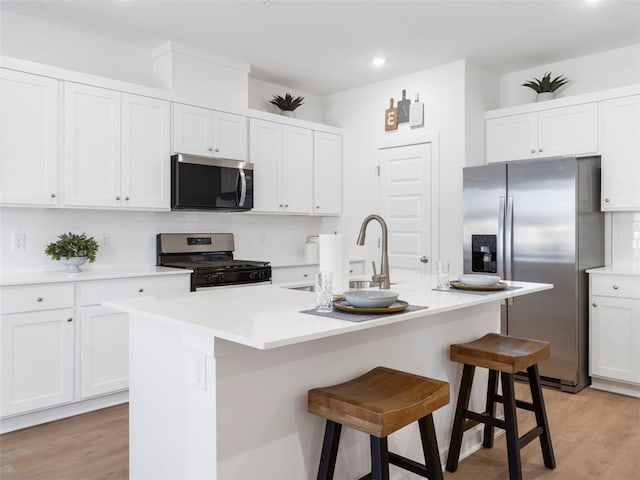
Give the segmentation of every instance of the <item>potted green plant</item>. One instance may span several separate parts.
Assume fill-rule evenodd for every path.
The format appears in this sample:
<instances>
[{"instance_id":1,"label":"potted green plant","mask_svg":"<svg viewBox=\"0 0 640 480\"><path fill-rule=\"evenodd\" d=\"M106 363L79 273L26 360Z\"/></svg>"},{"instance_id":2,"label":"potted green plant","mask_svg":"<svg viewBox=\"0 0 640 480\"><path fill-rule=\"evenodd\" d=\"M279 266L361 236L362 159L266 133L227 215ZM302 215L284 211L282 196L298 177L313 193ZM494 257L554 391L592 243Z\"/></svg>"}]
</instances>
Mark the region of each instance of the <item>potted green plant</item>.
<instances>
[{"instance_id":1,"label":"potted green plant","mask_svg":"<svg viewBox=\"0 0 640 480\"><path fill-rule=\"evenodd\" d=\"M534 78L534 80L525 82L521 85L532 89L537 93L536 101L548 100L554 98L554 92L564 85L568 83L568 80L562 76L557 76L552 79L551 76L551 72L546 72L542 79Z\"/></svg>"},{"instance_id":2,"label":"potted green plant","mask_svg":"<svg viewBox=\"0 0 640 480\"><path fill-rule=\"evenodd\" d=\"M303 104L304 97L298 96L294 98L293 96L288 93L283 97L279 95L274 95L272 100L270 100L270 103L276 106L281 110L281 114L286 116L295 117L294 110Z\"/></svg>"},{"instance_id":3,"label":"potted green plant","mask_svg":"<svg viewBox=\"0 0 640 480\"><path fill-rule=\"evenodd\" d=\"M98 242L92 237L87 237L85 233L79 234L70 233L64 233L58 236L58 240L47 245L45 249L45 253L66 266L68 272L81 272L79 266L83 264L88 260L91 264L95 261L97 252L99 248Z\"/></svg>"}]
</instances>

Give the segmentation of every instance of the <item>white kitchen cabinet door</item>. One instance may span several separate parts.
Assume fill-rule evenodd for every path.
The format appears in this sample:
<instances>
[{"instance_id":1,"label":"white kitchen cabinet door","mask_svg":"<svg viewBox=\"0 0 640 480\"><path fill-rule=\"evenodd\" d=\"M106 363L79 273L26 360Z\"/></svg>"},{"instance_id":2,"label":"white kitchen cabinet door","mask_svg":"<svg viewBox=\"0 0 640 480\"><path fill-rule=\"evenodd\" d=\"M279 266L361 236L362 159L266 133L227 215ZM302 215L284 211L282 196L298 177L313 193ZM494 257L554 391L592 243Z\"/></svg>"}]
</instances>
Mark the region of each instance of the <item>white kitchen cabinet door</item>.
<instances>
[{"instance_id":1,"label":"white kitchen cabinet door","mask_svg":"<svg viewBox=\"0 0 640 480\"><path fill-rule=\"evenodd\" d=\"M121 122L120 93L112 90L70 83L66 83L64 93L64 126L65 188L64 204L69 206L114 207L121 206Z\"/></svg>"},{"instance_id":2,"label":"white kitchen cabinet door","mask_svg":"<svg viewBox=\"0 0 640 480\"><path fill-rule=\"evenodd\" d=\"M640 384L640 299L620 298L592 295L591 299L590 334L590 375Z\"/></svg>"},{"instance_id":3,"label":"white kitchen cabinet door","mask_svg":"<svg viewBox=\"0 0 640 480\"><path fill-rule=\"evenodd\" d=\"M122 94L122 205L126 207L139 208L170 209L170 111L169 102L161 100L129 94Z\"/></svg>"},{"instance_id":4,"label":"white kitchen cabinet door","mask_svg":"<svg viewBox=\"0 0 640 480\"><path fill-rule=\"evenodd\" d=\"M100 306L93 306L80 308L80 396L84 398L101 395L128 388L128 314Z\"/></svg>"},{"instance_id":5,"label":"white kitchen cabinet door","mask_svg":"<svg viewBox=\"0 0 640 480\"><path fill-rule=\"evenodd\" d=\"M537 150L538 146L537 135L538 130L537 123L537 113L534 112L491 119L486 120L486 155L487 163L519 160L533 158L537 157Z\"/></svg>"},{"instance_id":6,"label":"white kitchen cabinet door","mask_svg":"<svg viewBox=\"0 0 640 480\"><path fill-rule=\"evenodd\" d=\"M254 211L276 212L281 209L279 201L280 176L279 174L283 148L282 143L282 126L277 123L254 119L250 119L250 160L254 165Z\"/></svg>"},{"instance_id":7,"label":"white kitchen cabinet door","mask_svg":"<svg viewBox=\"0 0 640 480\"><path fill-rule=\"evenodd\" d=\"M587 103L579 105L543 110L538 113L538 157L543 157L567 155L585 155L598 153L597 103Z\"/></svg>"},{"instance_id":8,"label":"white kitchen cabinet door","mask_svg":"<svg viewBox=\"0 0 640 480\"><path fill-rule=\"evenodd\" d=\"M312 131L304 128L288 126L283 126L283 150L281 172L281 200L285 211L289 213L312 213L313 193L313 144Z\"/></svg>"},{"instance_id":9,"label":"white kitchen cabinet door","mask_svg":"<svg viewBox=\"0 0 640 480\"><path fill-rule=\"evenodd\" d=\"M640 211L640 95L635 95L604 101L601 106L602 117L602 211L626 210L631 211Z\"/></svg>"},{"instance_id":10,"label":"white kitchen cabinet door","mask_svg":"<svg viewBox=\"0 0 640 480\"><path fill-rule=\"evenodd\" d=\"M313 163L314 201L313 210L315 214L326 215L340 215L342 211L342 137L338 135L314 131L314 150Z\"/></svg>"},{"instance_id":11,"label":"white kitchen cabinet door","mask_svg":"<svg viewBox=\"0 0 640 480\"><path fill-rule=\"evenodd\" d=\"M59 197L57 182L58 169L59 93L59 82L53 79L4 69L0 69L0 204L7 205L57 206Z\"/></svg>"},{"instance_id":12,"label":"white kitchen cabinet door","mask_svg":"<svg viewBox=\"0 0 640 480\"><path fill-rule=\"evenodd\" d=\"M177 103L173 103L173 108L173 152L180 153L211 156L213 152L213 128L212 124L213 120L213 115L211 110Z\"/></svg>"},{"instance_id":13,"label":"white kitchen cabinet door","mask_svg":"<svg viewBox=\"0 0 640 480\"><path fill-rule=\"evenodd\" d=\"M1 415L2 417L73 401L73 309L62 309L6 315L2 316L0 330L2 388Z\"/></svg>"},{"instance_id":14,"label":"white kitchen cabinet door","mask_svg":"<svg viewBox=\"0 0 640 480\"><path fill-rule=\"evenodd\" d=\"M222 112L214 111L212 124L213 128L213 155L217 157L246 161L248 157L248 129L247 118L244 116Z\"/></svg>"},{"instance_id":15,"label":"white kitchen cabinet door","mask_svg":"<svg viewBox=\"0 0 640 480\"><path fill-rule=\"evenodd\" d=\"M173 107L174 129L174 139L173 152L180 153L217 157L247 161L247 118L241 115L227 113L193 106L174 103Z\"/></svg>"}]
</instances>

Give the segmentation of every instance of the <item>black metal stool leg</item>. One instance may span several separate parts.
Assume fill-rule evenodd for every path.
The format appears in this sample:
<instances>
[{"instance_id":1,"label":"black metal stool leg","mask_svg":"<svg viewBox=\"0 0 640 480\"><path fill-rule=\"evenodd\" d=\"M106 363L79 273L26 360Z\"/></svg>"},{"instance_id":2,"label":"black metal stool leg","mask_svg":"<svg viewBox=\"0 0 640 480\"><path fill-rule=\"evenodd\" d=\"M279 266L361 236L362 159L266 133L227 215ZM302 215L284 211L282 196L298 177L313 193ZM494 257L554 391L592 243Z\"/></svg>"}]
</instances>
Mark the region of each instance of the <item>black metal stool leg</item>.
<instances>
[{"instance_id":1,"label":"black metal stool leg","mask_svg":"<svg viewBox=\"0 0 640 480\"><path fill-rule=\"evenodd\" d=\"M519 438L516 411L516 403L514 387L513 374L501 372L501 379L503 399L505 423L505 430L510 480L518 480L522 479L521 459L520 453Z\"/></svg>"},{"instance_id":2,"label":"black metal stool leg","mask_svg":"<svg viewBox=\"0 0 640 480\"><path fill-rule=\"evenodd\" d=\"M532 399L537 425L543 430L540 436L540 443L545 466L550 469L554 469L556 466L555 458L552 446L551 437L544 402L537 364L527 368Z\"/></svg>"},{"instance_id":3,"label":"black metal stool leg","mask_svg":"<svg viewBox=\"0 0 640 480\"><path fill-rule=\"evenodd\" d=\"M443 475L440 457L432 414L430 414L418 420L422 445L425 459L425 464L428 478L431 480L443 480Z\"/></svg>"},{"instance_id":4,"label":"black metal stool leg","mask_svg":"<svg viewBox=\"0 0 640 480\"><path fill-rule=\"evenodd\" d=\"M320 480L332 480L334 473L340 437L342 425L327 419L319 468L317 479Z\"/></svg>"},{"instance_id":5,"label":"black metal stool leg","mask_svg":"<svg viewBox=\"0 0 640 480\"><path fill-rule=\"evenodd\" d=\"M389 458L387 437L380 438L372 435L370 436L371 456L371 467L372 465L371 476L372 480L389 480Z\"/></svg>"},{"instance_id":6,"label":"black metal stool leg","mask_svg":"<svg viewBox=\"0 0 640 480\"><path fill-rule=\"evenodd\" d=\"M454 473L457 469L461 447L462 439L464 431L463 427L464 421L464 413L468 408L475 366L465 364L463 370L454 420L453 425L448 455L446 465L446 470Z\"/></svg>"},{"instance_id":7,"label":"black metal stool leg","mask_svg":"<svg viewBox=\"0 0 640 480\"><path fill-rule=\"evenodd\" d=\"M498 380L498 372L495 370L489 370L488 377L487 387L486 406L485 411L490 417L495 418L495 398L497 394ZM494 426L488 423L484 426L483 445L486 448L492 448L494 440Z\"/></svg>"}]
</instances>

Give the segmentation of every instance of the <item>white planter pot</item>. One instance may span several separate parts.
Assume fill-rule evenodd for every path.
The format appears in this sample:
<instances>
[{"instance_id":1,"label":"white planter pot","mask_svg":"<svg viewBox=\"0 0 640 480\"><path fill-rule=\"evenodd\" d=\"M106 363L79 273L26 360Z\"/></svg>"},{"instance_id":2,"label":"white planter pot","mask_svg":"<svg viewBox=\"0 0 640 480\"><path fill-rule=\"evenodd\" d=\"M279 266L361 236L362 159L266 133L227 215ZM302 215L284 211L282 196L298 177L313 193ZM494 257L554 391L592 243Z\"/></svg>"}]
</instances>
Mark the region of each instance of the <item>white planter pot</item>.
<instances>
[{"instance_id":1,"label":"white planter pot","mask_svg":"<svg viewBox=\"0 0 640 480\"><path fill-rule=\"evenodd\" d=\"M295 118L296 116L295 111L281 111L281 115L286 116L291 118Z\"/></svg>"},{"instance_id":2,"label":"white planter pot","mask_svg":"<svg viewBox=\"0 0 640 480\"><path fill-rule=\"evenodd\" d=\"M536 96L536 102L545 101L553 99L555 95L554 92L541 92L543 93L538 93Z\"/></svg>"},{"instance_id":3,"label":"white planter pot","mask_svg":"<svg viewBox=\"0 0 640 480\"><path fill-rule=\"evenodd\" d=\"M69 273L74 273L81 272L79 266L83 264L87 261L87 257L73 257L69 258L62 258L58 261L66 266L66 271Z\"/></svg>"}]
</instances>

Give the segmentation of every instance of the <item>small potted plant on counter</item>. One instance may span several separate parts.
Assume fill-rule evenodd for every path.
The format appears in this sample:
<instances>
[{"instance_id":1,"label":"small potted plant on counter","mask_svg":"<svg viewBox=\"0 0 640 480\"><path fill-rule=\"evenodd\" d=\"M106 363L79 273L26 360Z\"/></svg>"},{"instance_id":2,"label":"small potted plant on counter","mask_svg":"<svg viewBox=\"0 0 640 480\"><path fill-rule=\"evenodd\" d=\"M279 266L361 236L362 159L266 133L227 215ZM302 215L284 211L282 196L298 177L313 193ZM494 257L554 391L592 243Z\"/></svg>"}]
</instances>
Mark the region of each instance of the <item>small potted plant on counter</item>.
<instances>
[{"instance_id":1,"label":"small potted plant on counter","mask_svg":"<svg viewBox=\"0 0 640 480\"><path fill-rule=\"evenodd\" d=\"M293 96L288 93L283 97L279 95L274 95L270 103L276 106L281 110L281 114L287 116L295 118L294 110L303 104L304 97L298 96L294 98Z\"/></svg>"},{"instance_id":2,"label":"small potted plant on counter","mask_svg":"<svg viewBox=\"0 0 640 480\"><path fill-rule=\"evenodd\" d=\"M99 243L92 237L87 237L85 233L79 235L71 233L64 233L58 236L58 240L47 245L45 249L45 253L66 266L68 272L81 272L79 266L83 264L88 260L91 264L95 261Z\"/></svg>"},{"instance_id":3,"label":"small potted plant on counter","mask_svg":"<svg viewBox=\"0 0 640 480\"><path fill-rule=\"evenodd\" d=\"M564 85L568 83L568 80L562 76L557 76L552 79L551 76L551 72L546 72L542 79L534 78L535 79L524 83L521 85L532 89L537 93L536 101L541 101L553 99L555 94L554 92Z\"/></svg>"}]
</instances>

